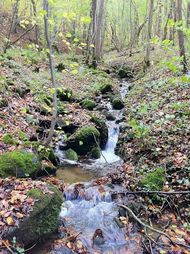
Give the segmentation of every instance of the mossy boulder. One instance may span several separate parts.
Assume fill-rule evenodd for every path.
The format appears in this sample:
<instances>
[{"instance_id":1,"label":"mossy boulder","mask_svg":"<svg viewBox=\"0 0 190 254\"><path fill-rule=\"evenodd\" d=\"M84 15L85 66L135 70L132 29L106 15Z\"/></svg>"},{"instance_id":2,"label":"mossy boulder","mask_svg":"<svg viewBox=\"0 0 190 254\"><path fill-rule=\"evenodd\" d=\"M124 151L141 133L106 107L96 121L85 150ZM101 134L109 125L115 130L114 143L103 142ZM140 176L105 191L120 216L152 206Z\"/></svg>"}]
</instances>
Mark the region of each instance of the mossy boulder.
<instances>
[{"instance_id":1,"label":"mossy boulder","mask_svg":"<svg viewBox=\"0 0 190 254\"><path fill-rule=\"evenodd\" d=\"M148 190L154 191L158 191L162 190L164 184L166 180L165 173L165 169L161 167L158 168L154 170L155 171L149 173L139 182L139 186L140 186Z\"/></svg>"},{"instance_id":2,"label":"mossy boulder","mask_svg":"<svg viewBox=\"0 0 190 254\"><path fill-rule=\"evenodd\" d=\"M90 157L93 159L99 159L101 156L101 151L99 147L95 147L91 150L90 155Z\"/></svg>"},{"instance_id":3,"label":"mossy boulder","mask_svg":"<svg viewBox=\"0 0 190 254\"><path fill-rule=\"evenodd\" d=\"M103 119L96 116L92 116L91 120L95 125L100 134L100 147L103 148L104 148L108 140L108 128L105 121Z\"/></svg>"},{"instance_id":4,"label":"mossy boulder","mask_svg":"<svg viewBox=\"0 0 190 254\"><path fill-rule=\"evenodd\" d=\"M14 151L5 153L1 155L0 156L0 177L6 177L10 176L23 177L34 176L41 166L38 157L33 153L24 151L16 150Z\"/></svg>"},{"instance_id":5,"label":"mossy boulder","mask_svg":"<svg viewBox=\"0 0 190 254\"><path fill-rule=\"evenodd\" d=\"M35 203L31 212L28 217L24 218L24 219L19 225L19 227L12 229L9 233L7 237L9 239L16 237L17 242L22 244L26 247L43 240L56 231L58 227L58 219L61 207L63 201L62 194L57 188L51 185L47 185L48 192L44 193L42 190L37 188L29 190L27 195L35 200Z\"/></svg>"},{"instance_id":6,"label":"mossy boulder","mask_svg":"<svg viewBox=\"0 0 190 254\"><path fill-rule=\"evenodd\" d=\"M90 152L93 147L96 146L97 146L97 141L99 144L100 133L97 129L96 127L89 125L90 126L83 127L79 129L72 135L68 138L67 143L67 147L72 149L76 151L78 155L85 155L89 152Z\"/></svg>"},{"instance_id":7,"label":"mossy boulder","mask_svg":"<svg viewBox=\"0 0 190 254\"><path fill-rule=\"evenodd\" d=\"M93 110L96 106L96 104L94 100L90 99L86 98L88 99L84 99L81 103L82 108L90 110Z\"/></svg>"},{"instance_id":8,"label":"mossy boulder","mask_svg":"<svg viewBox=\"0 0 190 254\"><path fill-rule=\"evenodd\" d=\"M120 109L124 108L124 101L123 103L122 98L118 97L115 97L112 101L112 105L114 109L118 110L122 110Z\"/></svg>"},{"instance_id":9,"label":"mossy boulder","mask_svg":"<svg viewBox=\"0 0 190 254\"><path fill-rule=\"evenodd\" d=\"M99 89L99 91L103 94L110 92L112 92L113 89L112 84L108 83L104 83L106 84L102 84Z\"/></svg>"},{"instance_id":10,"label":"mossy boulder","mask_svg":"<svg viewBox=\"0 0 190 254\"><path fill-rule=\"evenodd\" d=\"M57 96L60 100L61 101L66 101L70 102L72 98L73 93L71 89L66 89L58 88L57 95Z\"/></svg>"},{"instance_id":11,"label":"mossy boulder","mask_svg":"<svg viewBox=\"0 0 190 254\"><path fill-rule=\"evenodd\" d=\"M8 145L16 145L17 142L16 141L12 135L8 133L9 134L5 134L2 139L3 142Z\"/></svg>"},{"instance_id":12,"label":"mossy boulder","mask_svg":"<svg viewBox=\"0 0 190 254\"><path fill-rule=\"evenodd\" d=\"M68 149L67 151L66 149L65 155L68 160L74 161L78 161L78 156L76 152L72 149Z\"/></svg>"},{"instance_id":13,"label":"mossy boulder","mask_svg":"<svg viewBox=\"0 0 190 254\"><path fill-rule=\"evenodd\" d=\"M4 98L0 98L0 108L3 108L8 106L8 101Z\"/></svg>"}]
</instances>

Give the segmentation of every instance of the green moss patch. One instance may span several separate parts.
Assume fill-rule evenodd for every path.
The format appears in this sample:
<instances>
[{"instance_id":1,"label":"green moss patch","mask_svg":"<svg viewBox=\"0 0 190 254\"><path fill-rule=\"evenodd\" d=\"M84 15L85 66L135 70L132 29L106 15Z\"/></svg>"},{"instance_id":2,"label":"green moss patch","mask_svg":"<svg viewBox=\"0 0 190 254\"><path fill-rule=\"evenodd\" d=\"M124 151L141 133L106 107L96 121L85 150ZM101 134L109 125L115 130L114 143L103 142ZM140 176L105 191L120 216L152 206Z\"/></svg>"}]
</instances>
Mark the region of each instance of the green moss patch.
<instances>
[{"instance_id":1,"label":"green moss patch","mask_svg":"<svg viewBox=\"0 0 190 254\"><path fill-rule=\"evenodd\" d=\"M67 159L70 160L74 161L78 161L78 156L76 152L72 149L68 149L65 153Z\"/></svg>"},{"instance_id":2,"label":"green moss patch","mask_svg":"<svg viewBox=\"0 0 190 254\"><path fill-rule=\"evenodd\" d=\"M93 110L96 106L96 104L93 100L89 99L84 99L81 104L81 105L84 109Z\"/></svg>"},{"instance_id":3,"label":"green moss patch","mask_svg":"<svg viewBox=\"0 0 190 254\"><path fill-rule=\"evenodd\" d=\"M124 106L124 103L120 97L115 97L112 102L113 108L117 110L121 110Z\"/></svg>"},{"instance_id":4,"label":"green moss patch","mask_svg":"<svg viewBox=\"0 0 190 254\"><path fill-rule=\"evenodd\" d=\"M17 150L17 151L8 152L4 154L0 155L0 177L6 177L10 176L23 177L33 176L37 171L40 167L40 163L38 158L35 154L23 151L21 151Z\"/></svg>"},{"instance_id":5,"label":"green moss patch","mask_svg":"<svg viewBox=\"0 0 190 254\"><path fill-rule=\"evenodd\" d=\"M91 150L90 155L90 157L93 159L99 159L101 156L101 151L99 147L95 147Z\"/></svg>"},{"instance_id":6,"label":"green moss patch","mask_svg":"<svg viewBox=\"0 0 190 254\"><path fill-rule=\"evenodd\" d=\"M112 88L112 84L108 83L104 83L106 84L102 84L99 89L102 94L104 94L112 91L113 87Z\"/></svg>"},{"instance_id":7,"label":"green moss patch","mask_svg":"<svg viewBox=\"0 0 190 254\"><path fill-rule=\"evenodd\" d=\"M162 189L164 184L166 180L165 173L165 172L164 168L160 167L160 168L155 169L155 171L147 174L139 183L140 186L148 190L157 191L163 190Z\"/></svg>"},{"instance_id":8,"label":"green moss patch","mask_svg":"<svg viewBox=\"0 0 190 254\"><path fill-rule=\"evenodd\" d=\"M84 155L91 151L92 148L97 145L97 141L99 144L100 133L95 126L87 126L82 128L81 128L74 133L67 141L67 144L68 148L74 149L79 155Z\"/></svg>"},{"instance_id":9,"label":"green moss patch","mask_svg":"<svg viewBox=\"0 0 190 254\"><path fill-rule=\"evenodd\" d=\"M10 145L16 145L16 141L11 134L5 134L2 139L5 144Z\"/></svg>"},{"instance_id":10,"label":"green moss patch","mask_svg":"<svg viewBox=\"0 0 190 254\"><path fill-rule=\"evenodd\" d=\"M18 228L16 228L9 234L8 238L16 237L17 241L25 246L36 243L37 242L43 240L48 236L54 232L55 232L58 227L58 219L62 204L63 200L61 192L57 188L53 186L47 185L47 191L44 193L41 189L37 188L32 189L28 191L28 197L34 199L35 203L31 212L28 217L27 217L20 223Z\"/></svg>"}]
</instances>

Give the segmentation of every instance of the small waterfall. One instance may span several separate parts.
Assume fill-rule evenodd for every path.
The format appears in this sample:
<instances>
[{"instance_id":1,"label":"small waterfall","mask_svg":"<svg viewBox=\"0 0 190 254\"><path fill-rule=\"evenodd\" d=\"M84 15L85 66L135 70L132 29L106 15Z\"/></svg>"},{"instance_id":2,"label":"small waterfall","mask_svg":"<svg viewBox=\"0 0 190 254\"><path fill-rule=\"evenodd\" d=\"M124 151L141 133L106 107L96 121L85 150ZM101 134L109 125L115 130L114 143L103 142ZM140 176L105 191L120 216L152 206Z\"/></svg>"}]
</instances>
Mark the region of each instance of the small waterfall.
<instances>
[{"instance_id":1,"label":"small waterfall","mask_svg":"<svg viewBox=\"0 0 190 254\"><path fill-rule=\"evenodd\" d=\"M111 190L109 187L97 186L81 184L76 184L69 186L65 193L65 199L64 206L60 214L65 227L70 228L75 228L76 232L81 232L77 239L82 241L83 245L88 249L88 253L95 253L95 252L107 254L108 253L120 254L125 253L129 251L128 242L125 238L126 233L126 229L122 228L119 228L114 219L118 216L118 207L116 203L112 201L111 194ZM95 240L94 237L95 234L98 230L101 231L103 236L102 239ZM134 250L136 247L135 242L132 249ZM140 254L142 252L136 252Z\"/></svg>"},{"instance_id":2,"label":"small waterfall","mask_svg":"<svg viewBox=\"0 0 190 254\"><path fill-rule=\"evenodd\" d=\"M117 144L119 136L119 131L120 125L118 122L121 118L123 115L123 110L115 110L113 109L111 104L109 103L108 102L107 109L108 107L108 112L112 114L115 118L115 121L107 121L108 131L108 141L105 148L102 152L102 155L100 159L98 160L97 160L96 164L99 164L104 163L102 164L108 163L108 164L117 162L122 161L120 157L115 154L115 151ZM120 93L123 100L124 100L126 95L128 91L128 83L127 81L123 81L120 89Z\"/></svg>"}]
</instances>

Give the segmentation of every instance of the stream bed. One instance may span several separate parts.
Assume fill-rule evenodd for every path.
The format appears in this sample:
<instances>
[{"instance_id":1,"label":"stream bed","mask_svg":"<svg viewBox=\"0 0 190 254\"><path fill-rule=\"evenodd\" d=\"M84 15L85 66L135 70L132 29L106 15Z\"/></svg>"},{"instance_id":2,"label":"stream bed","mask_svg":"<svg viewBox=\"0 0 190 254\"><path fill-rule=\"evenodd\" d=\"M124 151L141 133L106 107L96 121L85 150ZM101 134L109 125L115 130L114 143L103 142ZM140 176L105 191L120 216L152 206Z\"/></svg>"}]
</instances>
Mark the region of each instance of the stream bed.
<instances>
[{"instance_id":1,"label":"stream bed","mask_svg":"<svg viewBox=\"0 0 190 254\"><path fill-rule=\"evenodd\" d=\"M134 240L138 238L138 234L132 231L126 226L122 226L117 223L116 219L119 215L119 204L128 201L118 195L116 199L112 197L111 193L115 191L122 192L124 187L114 184L98 184L93 179L104 176L111 172L124 162L122 160L118 155L115 154L115 149L118 141L120 129L120 123L125 109L117 110L112 109L111 103L107 101L107 111L116 117L114 121L107 121L108 131L108 141L103 151L100 159L87 163L71 164L63 169L58 170L57 177L70 184L66 189L64 193L65 200L60 215L61 227L68 230L76 232L78 234L77 239L85 248L86 252L75 252L64 246L56 245L51 253L58 254L76 253L103 254L122 254L133 253L139 254L143 252L139 246L138 241ZM124 100L128 90L128 82L122 81L120 90L121 96ZM35 254L46 253L43 251L36 251ZM58 154L62 156L63 151L58 151ZM61 232L59 237L66 237ZM64 160L63 156L60 160Z\"/></svg>"}]
</instances>

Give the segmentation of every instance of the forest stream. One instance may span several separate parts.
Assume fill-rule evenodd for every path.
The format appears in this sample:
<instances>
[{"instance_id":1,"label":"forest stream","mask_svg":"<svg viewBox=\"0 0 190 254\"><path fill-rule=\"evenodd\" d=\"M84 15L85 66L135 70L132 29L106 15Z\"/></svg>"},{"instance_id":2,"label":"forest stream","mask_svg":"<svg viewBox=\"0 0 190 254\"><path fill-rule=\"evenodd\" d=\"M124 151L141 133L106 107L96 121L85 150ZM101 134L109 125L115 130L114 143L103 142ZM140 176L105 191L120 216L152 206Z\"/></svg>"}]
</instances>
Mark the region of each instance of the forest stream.
<instances>
[{"instance_id":1,"label":"forest stream","mask_svg":"<svg viewBox=\"0 0 190 254\"><path fill-rule=\"evenodd\" d=\"M123 203L124 199L119 196L113 197L111 193L116 191L121 192L123 187L116 185L99 185L95 184L95 178L104 176L114 170L117 166L122 165L123 161L115 152L119 136L121 120L125 109L119 110L112 109L111 103L105 100L100 103L106 104L108 112L114 115L115 119L114 121L107 121L108 131L108 140L104 149L102 150L100 159L94 161L82 162L75 164L65 160L64 152L60 150L58 144L57 152L63 165L68 165L58 170L57 175L58 178L67 182L70 184L65 190L64 195L65 198L60 215L61 225L65 228L72 228L78 235L77 239L81 241L89 253L108 253L121 254L130 252L133 253L141 253L138 244L132 240L137 234L135 232L126 239L126 230L118 223L117 218L120 212L118 205ZM120 92L122 99L124 99L128 91L128 82L123 80L121 83ZM75 253L67 249L65 247L55 247L53 253L60 254ZM33 251L38 254L46 253L45 250L40 249Z\"/></svg>"}]
</instances>

